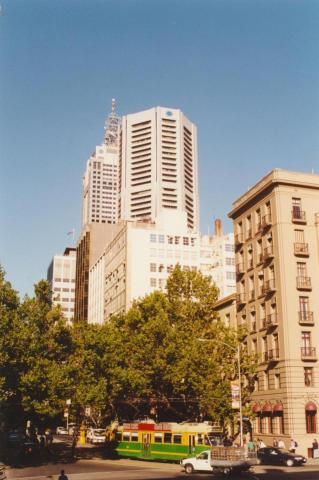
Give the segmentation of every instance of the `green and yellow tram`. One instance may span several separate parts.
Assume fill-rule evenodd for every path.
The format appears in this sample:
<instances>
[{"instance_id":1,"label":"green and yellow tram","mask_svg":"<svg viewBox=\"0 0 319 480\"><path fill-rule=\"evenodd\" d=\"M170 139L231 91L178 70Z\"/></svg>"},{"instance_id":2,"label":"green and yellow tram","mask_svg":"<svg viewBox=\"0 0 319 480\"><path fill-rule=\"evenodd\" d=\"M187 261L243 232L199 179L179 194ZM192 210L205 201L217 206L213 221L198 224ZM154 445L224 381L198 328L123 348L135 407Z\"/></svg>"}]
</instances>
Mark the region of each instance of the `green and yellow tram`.
<instances>
[{"instance_id":1,"label":"green and yellow tram","mask_svg":"<svg viewBox=\"0 0 319 480\"><path fill-rule=\"evenodd\" d=\"M195 455L207 449L210 444L218 442L221 436L221 431L218 425L215 425L210 422L192 423L187 422L183 423L157 423L150 420L136 423L125 423L116 427L112 433L112 437L114 448L118 455L124 457L137 458L148 460L178 461L191 454Z\"/></svg>"}]
</instances>

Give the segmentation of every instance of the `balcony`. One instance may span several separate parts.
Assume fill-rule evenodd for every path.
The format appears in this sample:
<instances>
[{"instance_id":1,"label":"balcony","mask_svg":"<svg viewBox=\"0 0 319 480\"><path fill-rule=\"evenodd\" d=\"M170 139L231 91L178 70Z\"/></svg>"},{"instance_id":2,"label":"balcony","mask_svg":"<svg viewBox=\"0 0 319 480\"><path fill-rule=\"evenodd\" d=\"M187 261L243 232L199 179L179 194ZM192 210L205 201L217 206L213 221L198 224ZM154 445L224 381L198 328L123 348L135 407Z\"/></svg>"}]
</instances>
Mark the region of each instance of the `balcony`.
<instances>
[{"instance_id":1,"label":"balcony","mask_svg":"<svg viewBox=\"0 0 319 480\"><path fill-rule=\"evenodd\" d=\"M305 224L306 222L306 212L301 210L298 208L293 208L292 213L292 222L296 223L300 223Z\"/></svg>"},{"instance_id":2,"label":"balcony","mask_svg":"<svg viewBox=\"0 0 319 480\"><path fill-rule=\"evenodd\" d=\"M244 268L244 264L242 263L240 263L236 265L236 274L237 276L241 276L245 272Z\"/></svg>"},{"instance_id":3,"label":"balcony","mask_svg":"<svg viewBox=\"0 0 319 480\"><path fill-rule=\"evenodd\" d=\"M294 243L294 254L297 256L309 256L308 243Z\"/></svg>"},{"instance_id":4,"label":"balcony","mask_svg":"<svg viewBox=\"0 0 319 480\"><path fill-rule=\"evenodd\" d=\"M238 305L245 305L247 302L246 293L239 293L241 294L237 294L236 299Z\"/></svg>"},{"instance_id":5,"label":"balcony","mask_svg":"<svg viewBox=\"0 0 319 480\"><path fill-rule=\"evenodd\" d=\"M302 290L312 290L311 281L311 277L299 276L296 278L296 285L297 289Z\"/></svg>"},{"instance_id":6,"label":"balcony","mask_svg":"<svg viewBox=\"0 0 319 480\"><path fill-rule=\"evenodd\" d=\"M266 318L266 327L268 328L275 327L279 324L278 323L277 313L275 312L272 313L267 315Z\"/></svg>"},{"instance_id":7,"label":"balcony","mask_svg":"<svg viewBox=\"0 0 319 480\"><path fill-rule=\"evenodd\" d=\"M261 225L262 229L265 229L272 225L272 219L271 214L267 214L262 217Z\"/></svg>"},{"instance_id":8,"label":"balcony","mask_svg":"<svg viewBox=\"0 0 319 480\"><path fill-rule=\"evenodd\" d=\"M263 261L266 262L274 257L274 250L272 245L267 246L269 247L264 248L263 253Z\"/></svg>"},{"instance_id":9,"label":"balcony","mask_svg":"<svg viewBox=\"0 0 319 480\"><path fill-rule=\"evenodd\" d=\"M247 230L246 233L246 240L248 240L252 239L252 230L251 228Z\"/></svg>"},{"instance_id":10,"label":"balcony","mask_svg":"<svg viewBox=\"0 0 319 480\"><path fill-rule=\"evenodd\" d=\"M313 312L309 311L299 311L299 324L302 325L314 325L314 323Z\"/></svg>"},{"instance_id":11,"label":"balcony","mask_svg":"<svg viewBox=\"0 0 319 480\"><path fill-rule=\"evenodd\" d=\"M275 283L275 279L273 278L268 280L267 280L262 288L262 291L264 295L267 295L276 291Z\"/></svg>"},{"instance_id":12,"label":"balcony","mask_svg":"<svg viewBox=\"0 0 319 480\"><path fill-rule=\"evenodd\" d=\"M276 349L272 349L267 351L268 352L264 352L264 362L268 362L275 361L279 360L279 350L277 347Z\"/></svg>"},{"instance_id":13,"label":"balcony","mask_svg":"<svg viewBox=\"0 0 319 480\"><path fill-rule=\"evenodd\" d=\"M237 233L239 234L236 234L234 238L235 242L235 246L238 247L242 245L243 245L244 242L243 235L242 233Z\"/></svg>"},{"instance_id":14,"label":"balcony","mask_svg":"<svg viewBox=\"0 0 319 480\"><path fill-rule=\"evenodd\" d=\"M250 290L249 295L249 301L254 301L255 299L255 290Z\"/></svg>"},{"instance_id":15,"label":"balcony","mask_svg":"<svg viewBox=\"0 0 319 480\"><path fill-rule=\"evenodd\" d=\"M301 347L301 359L304 360L315 360L317 359L316 354L316 348L314 347Z\"/></svg>"}]
</instances>

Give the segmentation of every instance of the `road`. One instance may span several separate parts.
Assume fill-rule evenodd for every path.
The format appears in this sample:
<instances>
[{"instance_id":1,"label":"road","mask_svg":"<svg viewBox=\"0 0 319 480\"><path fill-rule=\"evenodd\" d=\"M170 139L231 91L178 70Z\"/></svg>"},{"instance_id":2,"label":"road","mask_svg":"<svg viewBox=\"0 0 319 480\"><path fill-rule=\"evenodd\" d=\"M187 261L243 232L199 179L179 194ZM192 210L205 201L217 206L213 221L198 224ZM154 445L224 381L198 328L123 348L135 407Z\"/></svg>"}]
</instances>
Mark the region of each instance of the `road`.
<instances>
[{"instance_id":1,"label":"road","mask_svg":"<svg viewBox=\"0 0 319 480\"><path fill-rule=\"evenodd\" d=\"M65 470L69 480L169 480L185 478L191 480L202 480L211 479L219 480L224 477L207 474L201 474L185 475L178 464L171 464L124 459L101 459L101 449L88 446L76 449L76 458L70 457L70 443L67 438L60 441L55 440L53 454L41 459L37 458L32 463L8 468L7 479L34 480L57 480L61 469ZM308 465L300 467L268 467L261 466L255 467L251 472L230 477L235 480L319 480L319 465Z\"/></svg>"}]
</instances>

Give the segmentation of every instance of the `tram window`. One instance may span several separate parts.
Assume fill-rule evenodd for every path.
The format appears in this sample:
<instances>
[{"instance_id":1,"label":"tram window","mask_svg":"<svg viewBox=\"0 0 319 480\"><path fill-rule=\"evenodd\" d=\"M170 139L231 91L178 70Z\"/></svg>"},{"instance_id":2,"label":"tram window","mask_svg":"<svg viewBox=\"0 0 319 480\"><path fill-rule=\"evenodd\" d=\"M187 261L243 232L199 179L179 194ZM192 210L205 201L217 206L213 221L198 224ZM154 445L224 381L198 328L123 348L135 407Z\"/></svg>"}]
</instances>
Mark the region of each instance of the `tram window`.
<instances>
[{"instance_id":1,"label":"tram window","mask_svg":"<svg viewBox=\"0 0 319 480\"><path fill-rule=\"evenodd\" d=\"M202 434L198 434L197 439L197 443L198 445L202 445L204 443L203 440L203 436Z\"/></svg>"},{"instance_id":2,"label":"tram window","mask_svg":"<svg viewBox=\"0 0 319 480\"><path fill-rule=\"evenodd\" d=\"M136 432L131 432L131 441L133 442L137 442L138 440L138 433Z\"/></svg>"},{"instance_id":3,"label":"tram window","mask_svg":"<svg viewBox=\"0 0 319 480\"><path fill-rule=\"evenodd\" d=\"M154 438L154 442L157 443L162 443L162 434L160 433L155 433Z\"/></svg>"},{"instance_id":4,"label":"tram window","mask_svg":"<svg viewBox=\"0 0 319 480\"><path fill-rule=\"evenodd\" d=\"M170 433L164 433L164 443L171 443L172 438L172 434Z\"/></svg>"},{"instance_id":5,"label":"tram window","mask_svg":"<svg viewBox=\"0 0 319 480\"><path fill-rule=\"evenodd\" d=\"M130 441L130 433L128 432L123 432L123 441Z\"/></svg>"},{"instance_id":6,"label":"tram window","mask_svg":"<svg viewBox=\"0 0 319 480\"><path fill-rule=\"evenodd\" d=\"M122 432L116 432L116 440L118 441L122 441Z\"/></svg>"},{"instance_id":7,"label":"tram window","mask_svg":"<svg viewBox=\"0 0 319 480\"><path fill-rule=\"evenodd\" d=\"M182 442L182 435L180 434L177 434L173 435L173 443L177 444L181 444Z\"/></svg>"}]
</instances>

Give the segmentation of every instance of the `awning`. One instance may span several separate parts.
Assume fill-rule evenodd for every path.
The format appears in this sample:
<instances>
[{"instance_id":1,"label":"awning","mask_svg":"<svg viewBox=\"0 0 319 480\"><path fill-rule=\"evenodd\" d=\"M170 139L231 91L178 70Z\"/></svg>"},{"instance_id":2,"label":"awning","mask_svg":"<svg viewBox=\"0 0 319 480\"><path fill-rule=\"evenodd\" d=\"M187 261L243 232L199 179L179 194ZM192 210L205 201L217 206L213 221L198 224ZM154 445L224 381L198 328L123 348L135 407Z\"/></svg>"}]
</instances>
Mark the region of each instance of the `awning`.
<instances>
[{"instance_id":1,"label":"awning","mask_svg":"<svg viewBox=\"0 0 319 480\"><path fill-rule=\"evenodd\" d=\"M254 413L258 413L261 412L261 408L260 404L255 404L254 406L253 404L252 410Z\"/></svg>"},{"instance_id":2,"label":"awning","mask_svg":"<svg viewBox=\"0 0 319 480\"><path fill-rule=\"evenodd\" d=\"M273 410L273 412L283 412L283 407L282 403L278 402L274 405Z\"/></svg>"},{"instance_id":3,"label":"awning","mask_svg":"<svg viewBox=\"0 0 319 480\"><path fill-rule=\"evenodd\" d=\"M272 407L270 403L265 403L262 409L262 412L265 413L271 413L272 411Z\"/></svg>"},{"instance_id":4,"label":"awning","mask_svg":"<svg viewBox=\"0 0 319 480\"><path fill-rule=\"evenodd\" d=\"M317 411L317 407L315 403L313 402L308 402L305 407L305 410L308 411Z\"/></svg>"}]
</instances>

